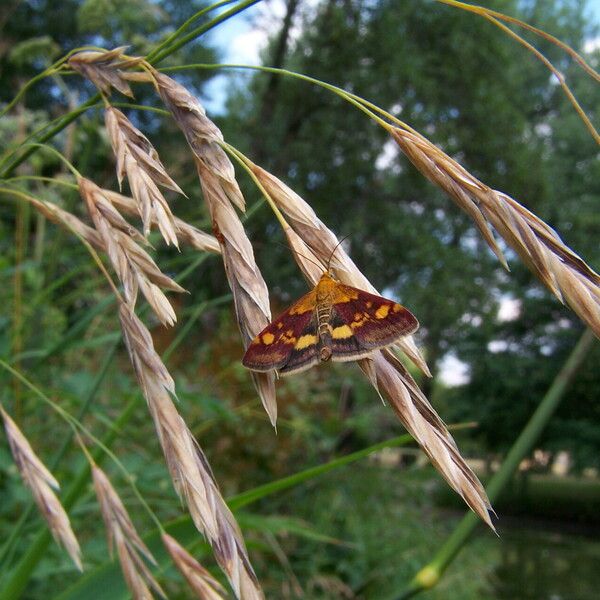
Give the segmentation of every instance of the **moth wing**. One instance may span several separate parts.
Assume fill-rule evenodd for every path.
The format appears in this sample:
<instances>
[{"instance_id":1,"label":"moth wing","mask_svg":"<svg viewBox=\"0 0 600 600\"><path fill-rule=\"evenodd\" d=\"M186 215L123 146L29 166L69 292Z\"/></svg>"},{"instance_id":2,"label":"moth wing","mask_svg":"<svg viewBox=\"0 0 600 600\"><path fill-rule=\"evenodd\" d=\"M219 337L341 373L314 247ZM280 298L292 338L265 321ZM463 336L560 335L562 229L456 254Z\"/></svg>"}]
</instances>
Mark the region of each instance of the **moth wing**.
<instances>
[{"instance_id":1,"label":"moth wing","mask_svg":"<svg viewBox=\"0 0 600 600\"><path fill-rule=\"evenodd\" d=\"M411 334L418 329L419 324L416 318L408 309L393 301L350 286L339 284L336 301L333 306L330 320L332 344L332 361L347 361L367 356L377 349L390 345L402 337Z\"/></svg>"},{"instance_id":2,"label":"moth wing","mask_svg":"<svg viewBox=\"0 0 600 600\"><path fill-rule=\"evenodd\" d=\"M286 364L278 369L279 375L284 376L306 370L320 362L318 347L317 320L316 313L313 312L310 319L303 329L299 331L299 335L295 336L294 345L288 357Z\"/></svg>"},{"instance_id":3,"label":"moth wing","mask_svg":"<svg viewBox=\"0 0 600 600\"><path fill-rule=\"evenodd\" d=\"M246 351L242 360L242 364L253 371L267 371L276 370L283 375L307 369L318 361L317 342L317 330L315 310L316 306L316 294L314 290L301 298L273 321L253 339Z\"/></svg>"}]
</instances>

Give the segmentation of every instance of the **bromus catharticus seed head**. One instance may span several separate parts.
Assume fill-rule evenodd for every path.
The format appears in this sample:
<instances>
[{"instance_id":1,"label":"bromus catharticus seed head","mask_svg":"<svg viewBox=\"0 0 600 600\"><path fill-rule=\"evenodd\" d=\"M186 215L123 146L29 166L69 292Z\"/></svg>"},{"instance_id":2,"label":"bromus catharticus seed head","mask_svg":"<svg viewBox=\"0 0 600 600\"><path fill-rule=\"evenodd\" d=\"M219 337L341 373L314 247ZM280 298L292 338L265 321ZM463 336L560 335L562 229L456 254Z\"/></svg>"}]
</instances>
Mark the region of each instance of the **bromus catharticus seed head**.
<instances>
[{"instance_id":1,"label":"bromus catharticus seed head","mask_svg":"<svg viewBox=\"0 0 600 600\"><path fill-rule=\"evenodd\" d=\"M238 598L254 600L264 597L249 560L239 527L221 495L205 455L177 410L172 400L175 393L175 384L166 367L154 349L150 332L127 304L121 304L119 312L124 339L141 388L146 399L175 489L187 506L195 525L206 537L212 546L215 557L228 578Z\"/></svg>"},{"instance_id":2,"label":"bromus catharticus seed head","mask_svg":"<svg viewBox=\"0 0 600 600\"><path fill-rule=\"evenodd\" d=\"M104 95L109 95L112 88L129 97L134 97L128 81L138 81L147 79L144 73L131 72L130 68L138 66L145 61L142 57L125 57L126 45L109 51L86 51L78 52L70 57L68 61L69 66L93 83Z\"/></svg>"},{"instance_id":3,"label":"bromus catharticus seed head","mask_svg":"<svg viewBox=\"0 0 600 600\"><path fill-rule=\"evenodd\" d=\"M185 136L194 155L204 197L210 212L214 234L220 245L225 271L233 296L235 309L244 347L267 325L271 318L268 289L255 259L253 249L234 207L244 211L245 202L236 179L233 165L221 145L223 138L221 131L207 116L199 101L187 90L172 79L157 72L153 72L156 87L163 101ZM277 408L273 374L253 373L252 377L257 391L273 425L277 422Z\"/></svg>"},{"instance_id":4,"label":"bromus catharticus seed head","mask_svg":"<svg viewBox=\"0 0 600 600\"><path fill-rule=\"evenodd\" d=\"M12 419L0 405L0 414L3 419L8 442L17 468L26 485L31 491L40 513L47 523L55 540L64 547L78 569L82 572L81 552L79 544L74 534L67 514L53 490L59 490L59 484L53 476L37 456L26 438Z\"/></svg>"},{"instance_id":5,"label":"bromus catharticus seed head","mask_svg":"<svg viewBox=\"0 0 600 600\"><path fill-rule=\"evenodd\" d=\"M117 174L120 187L125 174L127 176L133 197L137 204L137 210L142 219L144 235L147 236L153 223L157 225L166 243L178 246L174 217L167 202L158 188L159 185L182 194L183 192L167 173L151 143L127 118L122 112L108 105L105 110L105 123L117 161Z\"/></svg>"},{"instance_id":6,"label":"bromus catharticus seed head","mask_svg":"<svg viewBox=\"0 0 600 600\"><path fill-rule=\"evenodd\" d=\"M220 250L219 244L215 237L205 232L175 216L173 220L176 234L179 242L187 245L199 251L204 251L219 254ZM114 206L126 213L132 215L138 215L138 206L133 198L109 190L104 190L106 196ZM155 217L153 217L153 224L156 223Z\"/></svg>"},{"instance_id":7,"label":"bromus catharticus seed head","mask_svg":"<svg viewBox=\"0 0 600 600\"><path fill-rule=\"evenodd\" d=\"M176 566L183 575L196 596L202 600L224 600L226 596L226 592L219 582L182 546L173 537L165 533L162 536L162 540Z\"/></svg>"},{"instance_id":8,"label":"bromus catharticus seed head","mask_svg":"<svg viewBox=\"0 0 600 600\"><path fill-rule=\"evenodd\" d=\"M493 529L490 516L491 506L483 487L471 469L460 454L453 439L446 426L396 355L394 351L402 351L418 366L428 374L428 369L412 338L410 335L401 338L394 344L357 361L360 367L382 398L388 401L401 421L449 484L482 519ZM315 285L323 271L306 266L307 260L325 265L330 263L330 268L341 282L374 293L378 293L340 245L339 240L322 222L308 203L275 176L255 165L251 168L266 191L288 220L294 234L288 236L294 256L311 284ZM300 241L305 245L297 249Z\"/></svg>"},{"instance_id":9,"label":"bromus catharticus seed head","mask_svg":"<svg viewBox=\"0 0 600 600\"><path fill-rule=\"evenodd\" d=\"M127 585L134 598L142 600L152 599L151 587L165 599L166 595L145 563L144 559L154 565L158 564L140 537L128 513L119 496L106 475L97 465L92 464L91 469L95 492L100 506L102 516L106 527L109 549L111 554L116 550Z\"/></svg>"},{"instance_id":10,"label":"bromus catharticus seed head","mask_svg":"<svg viewBox=\"0 0 600 600\"><path fill-rule=\"evenodd\" d=\"M79 189L111 262L123 286L125 298L134 307L139 289L143 294L162 323L171 326L176 320L176 315L169 301L160 288L181 292L186 291L170 278L163 274L151 257L142 249L138 242L146 243L145 238L123 218L110 201L104 191L88 179L79 178Z\"/></svg>"},{"instance_id":11,"label":"bromus catharticus seed head","mask_svg":"<svg viewBox=\"0 0 600 600\"><path fill-rule=\"evenodd\" d=\"M567 302L573 311L600 337L600 276L574 252L564 244L556 232L543 221L505 193L492 189L473 176L463 167L418 133L392 127L391 134L401 149L422 174L447 193L454 202L472 218L483 237L505 267L507 263L492 234L492 229L498 233L549 290L562 302Z\"/></svg>"}]
</instances>

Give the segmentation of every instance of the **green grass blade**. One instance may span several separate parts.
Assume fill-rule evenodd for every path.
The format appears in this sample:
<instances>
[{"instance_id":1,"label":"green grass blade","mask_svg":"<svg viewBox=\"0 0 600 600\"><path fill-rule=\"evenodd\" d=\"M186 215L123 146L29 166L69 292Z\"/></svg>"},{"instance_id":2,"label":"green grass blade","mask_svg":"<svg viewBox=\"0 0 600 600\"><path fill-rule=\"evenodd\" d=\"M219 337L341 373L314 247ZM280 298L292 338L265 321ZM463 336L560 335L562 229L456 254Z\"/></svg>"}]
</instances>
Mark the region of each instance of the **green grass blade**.
<instances>
[{"instance_id":1,"label":"green grass blade","mask_svg":"<svg viewBox=\"0 0 600 600\"><path fill-rule=\"evenodd\" d=\"M231 497L227 504L234 510L278 492L291 488L335 469L355 462L385 448L401 446L412 442L413 438L408 434L375 444L356 452L332 460L326 463L299 472L295 474ZM83 575L79 581L61 594L54 600L87 600L92 597L96 600L126 600L129 595L121 574L119 565L113 561L104 563L92 571ZM168 524L164 529L185 545L191 544L200 537L188 515ZM154 531L143 539L155 557L161 569L166 569L170 563L170 559L162 546L159 531Z\"/></svg>"}]
</instances>

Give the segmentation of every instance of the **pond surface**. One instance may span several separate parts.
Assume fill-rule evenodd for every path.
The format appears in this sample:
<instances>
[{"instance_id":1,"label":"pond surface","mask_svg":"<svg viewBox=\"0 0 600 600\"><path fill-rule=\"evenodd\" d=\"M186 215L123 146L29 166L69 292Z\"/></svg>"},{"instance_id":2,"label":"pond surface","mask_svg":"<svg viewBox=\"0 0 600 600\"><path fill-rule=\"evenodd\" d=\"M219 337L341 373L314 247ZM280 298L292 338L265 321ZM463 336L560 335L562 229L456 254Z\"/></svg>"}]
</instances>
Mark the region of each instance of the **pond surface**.
<instances>
[{"instance_id":1,"label":"pond surface","mask_svg":"<svg viewBox=\"0 0 600 600\"><path fill-rule=\"evenodd\" d=\"M556 531L557 525L552 525L549 531L547 523L520 522L516 520L506 524L500 533L502 546L500 563L495 571L492 581L494 597L499 600L591 600L600 599L600 537L598 529L569 531L570 527L563 527L561 531Z\"/></svg>"}]
</instances>

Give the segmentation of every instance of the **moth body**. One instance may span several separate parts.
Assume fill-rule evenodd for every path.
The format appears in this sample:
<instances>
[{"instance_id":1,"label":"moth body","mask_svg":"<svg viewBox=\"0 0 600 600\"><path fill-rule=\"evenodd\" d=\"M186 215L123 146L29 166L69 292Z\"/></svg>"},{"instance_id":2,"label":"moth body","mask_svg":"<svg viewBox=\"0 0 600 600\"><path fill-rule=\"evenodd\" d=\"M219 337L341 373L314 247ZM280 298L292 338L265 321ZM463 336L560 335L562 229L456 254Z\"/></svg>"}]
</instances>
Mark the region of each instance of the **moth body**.
<instances>
[{"instance_id":1,"label":"moth body","mask_svg":"<svg viewBox=\"0 0 600 600\"><path fill-rule=\"evenodd\" d=\"M418 321L408 310L396 302L338 282L326 270L313 290L297 301L253 339L241 361L247 368L257 371L277 370L281 376L302 371L318 363L331 360L340 362L356 360L367 356L376 350L392 344L401 337L413 333L418 327Z\"/></svg>"},{"instance_id":2,"label":"moth body","mask_svg":"<svg viewBox=\"0 0 600 600\"><path fill-rule=\"evenodd\" d=\"M325 362L331 359L332 355L331 343L332 333L332 328L330 324L330 320L333 306L333 292L336 282L326 271L322 276L316 287L316 312L319 353L319 358L321 362Z\"/></svg>"}]
</instances>

